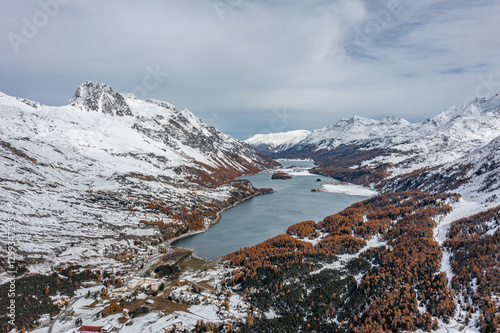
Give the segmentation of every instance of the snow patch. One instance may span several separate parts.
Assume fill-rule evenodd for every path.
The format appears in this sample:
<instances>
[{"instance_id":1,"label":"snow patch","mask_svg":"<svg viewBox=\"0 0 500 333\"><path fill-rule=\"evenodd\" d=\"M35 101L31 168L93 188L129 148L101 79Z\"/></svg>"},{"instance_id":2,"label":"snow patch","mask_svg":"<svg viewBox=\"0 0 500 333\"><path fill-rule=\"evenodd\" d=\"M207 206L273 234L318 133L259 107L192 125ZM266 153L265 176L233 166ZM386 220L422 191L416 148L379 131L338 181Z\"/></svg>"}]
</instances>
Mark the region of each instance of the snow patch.
<instances>
[{"instance_id":1,"label":"snow patch","mask_svg":"<svg viewBox=\"0 0 500 333\"><path fill-rule=\"evenodd\" d=\"M377 191L370 188L358 185L347 183L340 182L338 183L330 183L322 184L321 187L322 188L320 191L350 195L355 196L364 196L369 197L373 196L378 195Z\"/></svg>"}]
</instances>

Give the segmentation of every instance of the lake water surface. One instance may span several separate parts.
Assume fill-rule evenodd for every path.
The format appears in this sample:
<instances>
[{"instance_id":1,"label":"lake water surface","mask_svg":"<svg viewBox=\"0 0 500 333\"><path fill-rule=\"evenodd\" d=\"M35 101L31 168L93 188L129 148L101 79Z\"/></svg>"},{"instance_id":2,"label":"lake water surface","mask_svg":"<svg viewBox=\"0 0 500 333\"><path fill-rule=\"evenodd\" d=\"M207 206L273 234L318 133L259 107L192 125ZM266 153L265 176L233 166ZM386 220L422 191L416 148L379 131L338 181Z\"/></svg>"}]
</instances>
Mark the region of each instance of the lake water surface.
<instances>
[{"instance_id":1,"label":"lake water surface","mask_svg":"<svg viewBox=\"0 0 500 333\"><path fill-rule=\"evenodd\" d=\"M272 173L263 173L261 174L242 177L240 179L248 179L256 188L273 188L276 192L251 198L222 213L220 222L204 233L197 234L175 241L173 245L194 250L197 256L212 260L242 248L255 245L265 240L286 232L287 228L296 223L307 220L313 220L317 222L327 216L338 212L352 204L366 199L366 197L324 192L311 192L311 189L319 189L322 183L336 181L331 178L315 175L294 175L292 179L284 180L271 180ZM296 166L313 167L314 163L310 161L279 161L284 166ZM316 180L320 178L320 183Z\"/></svg>"}]
</instances>

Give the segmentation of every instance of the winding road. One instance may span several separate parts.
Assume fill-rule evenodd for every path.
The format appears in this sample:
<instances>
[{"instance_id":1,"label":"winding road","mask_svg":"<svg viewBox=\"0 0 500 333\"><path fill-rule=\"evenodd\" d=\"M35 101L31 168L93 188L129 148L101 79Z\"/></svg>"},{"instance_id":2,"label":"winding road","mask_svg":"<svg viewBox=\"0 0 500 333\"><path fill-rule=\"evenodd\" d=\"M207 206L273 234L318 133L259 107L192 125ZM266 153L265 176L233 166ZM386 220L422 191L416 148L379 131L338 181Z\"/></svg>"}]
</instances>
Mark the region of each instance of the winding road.
<instances>
[{"instance_id":1,"label":"winding road","mask_svg":"<svg viewBox=\"0 0 500 333\"><path fill-rule=\"evenodd\" d=\"M53 327L57 322L65 313L66 309L70 308L74 303L83 297L84 296L78 296L74 298L73 298L66 308L54 318L54 322L52 323L50 323L48 333L52 333Z\"/></svg>"}]
</instances>

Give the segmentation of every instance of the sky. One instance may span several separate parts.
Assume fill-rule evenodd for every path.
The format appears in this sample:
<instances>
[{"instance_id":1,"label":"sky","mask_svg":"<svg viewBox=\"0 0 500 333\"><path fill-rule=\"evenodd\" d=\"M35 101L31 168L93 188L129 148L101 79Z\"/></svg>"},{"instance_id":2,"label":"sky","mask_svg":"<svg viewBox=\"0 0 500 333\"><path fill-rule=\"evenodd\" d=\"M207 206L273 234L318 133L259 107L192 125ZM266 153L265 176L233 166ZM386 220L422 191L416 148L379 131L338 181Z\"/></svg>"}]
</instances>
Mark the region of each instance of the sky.
<instances>
[{"instance_id":1,"label":"sky","mask_svg":"<svg viewBox=\"0 0 500 333\"><path fill-rule=\"evenodd\" d=\"M86 80L104 82L119 92L131 92L141 99L160 99L192 112L207 123L241 140L247 139L254 134L320 128L355 115L379 119L388 116L402 117L412 122L422 121L437 114L452 105L468 103L478 97L490 97L500 91L500 2L496 0L279 0L179 0L175 1L71 0L1 0L0 5L0 91L6 94L30 99L54 106L66 105L79 85Z\"/></svg>"}]
</instances>

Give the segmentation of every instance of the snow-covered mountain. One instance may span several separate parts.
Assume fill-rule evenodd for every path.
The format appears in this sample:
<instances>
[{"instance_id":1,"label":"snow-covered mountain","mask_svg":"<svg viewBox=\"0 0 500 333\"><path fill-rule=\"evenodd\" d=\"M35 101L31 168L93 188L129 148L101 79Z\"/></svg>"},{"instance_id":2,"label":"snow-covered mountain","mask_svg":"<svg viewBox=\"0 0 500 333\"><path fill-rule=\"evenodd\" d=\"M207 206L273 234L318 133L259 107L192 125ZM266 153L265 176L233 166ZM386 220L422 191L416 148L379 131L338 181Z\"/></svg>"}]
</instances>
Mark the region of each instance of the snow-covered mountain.
<instances>
[{"instance_id":1,"label":"snow-covered mountain","mask_svg":"<svg viewBox=\"0 0 500 333\"><path fill-rule=\"evenodd\" d=\"M338 120L337 124L313 131L304 139L291 147L271 156L278 157L300 157L314 158L320 165L318 171L338 178L368 185L372 183L381 185L383 181L400 179L406 181L425 170L450 168L487 158L495 148L496 139L500 134L500 98L498 94L488 99L478 99L468 105L454 106L432 118L420 123L411 123L401 118L387 117L380 121L359 117ZM489 151L483 158L480 154L485 148ZM413 188L407 185L407 189ZM395 188L393 183L390 187Z\"/></svg>"},{"instance_id":2,"label":"snow-covered mountain","mask_svg":"<svg viewBox=\"0 0 500 333\"><path fill-rule=\"evenodd\" d=\"M482 202L492 202L497 201L500 194L500 179L498 176L500 172L500 136L492 140L486 145L476 149L458 159L433 168L422 169L410 176L406 175L394 177L385 183L384 188L385 192L405 190L417 188L428 191L455 191L460 193L470 200Z\"/></svg>"},{"instance_id":3,"label":"snow-covered mountain","mask_svg":"<svg viewBox=\"0 0 500 333\"><path fill-rule=\"evenodd\" d=\"M276 133L266 134L257 134L244 141L253 147L257 150L261 152L266 154L273 153L277 153L285 150L297 144L307 137L311 132L307 130L295 130L293 131Z\"/></svg>"},{"instance_id":4,"label":"snow-covered mountain","mask_svg":"<svg viewBox=\"0 0 500 333\"><path fill-rule=\"evenodd\" d=\"M412 125L404 119L393 117L387 117L380 121L363 117L355 116L349 119L340 119L335 125L331 125L314 131L298 144L298 147L314 147L313 150L331 149L343 144L357 144L379 138L384 138L392 133L402 133Z\"/></svg>"},{"instance_id":5,"label":"snow-covered mountain","mask_svg":"<svg viewBox=\"0 0 500 333\"><path fill-rule=\"evenodd\" d=\"M105 84L86 81L78 88L69 105L54 107L0 93L0 214L2 221L14 221L17 252L21 258L30 259L44 257L41 268L60 262L91 260L95 263L108 260L104 255L111 245L127 245L135 238L157 237L213 223L218 211L245 197L259 193L248 183L231 180L240 175L258 172L273 165L272 161L257 152L247 145L205 124L188 110L180 110L168 103L156 100L140 100L130 94L118 94ZM214 218L199 218L199 211L211 211ZM5 232L0 238L2 244L9 242ZM6 258L6 247L2 246L2 257Z\"/></svg>"}]
</instances>

